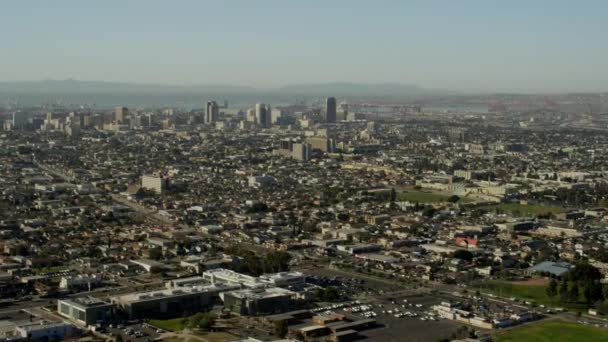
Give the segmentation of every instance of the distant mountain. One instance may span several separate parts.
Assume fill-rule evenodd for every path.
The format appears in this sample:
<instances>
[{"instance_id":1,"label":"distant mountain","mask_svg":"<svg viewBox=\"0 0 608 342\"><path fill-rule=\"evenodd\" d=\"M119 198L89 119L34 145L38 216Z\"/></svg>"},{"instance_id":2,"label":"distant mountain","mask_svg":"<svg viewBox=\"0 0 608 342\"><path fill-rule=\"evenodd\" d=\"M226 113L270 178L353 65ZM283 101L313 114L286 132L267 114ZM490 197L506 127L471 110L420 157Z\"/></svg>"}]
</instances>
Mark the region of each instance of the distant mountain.
<instances>
[{"instance_id":1,"label":"distant mountain","mask_svg":"<svg viewBox=\"0 0 608 342\"><path fill-rule=\"evenodd\" d=\"M278 91L285 93L307 95L325 95L330 94L336 96L392 96L415 95L426 95L442 93L444 94L451 93L447 91L426 89L413 85L407 85L396 83L360 83L335 82L331 83L307 84L289 85L278 89Z\"/></svg>"},{"instance_id":2,"label":"distant mountain","mask_svg":"<svg viewBox=\"0 0 608 342\"><path fill-rule=\"evenodd\" d=\"M0 82L0 92L11 93L42 94L183 94L206 93L222 94L239 93L249 93L256 92L255 88L249 87L222 85L208 85L184 86L128 83L94 81L80 81L68 79L70 80L63 80L27 81L19 82Z\"/></svg>"},{"instance_id":3,"label":"distant mountain","mask_svg":"<svg viewBox=\"0 0 608 342\"><path fill-rule=\"evenodd\" d=\"M448 91L427 89L412 85L407 85L395 83L376 83L372 84L339 82L312 84L295 84L273 89L257 89L252 87L224 85L203 85L185 86L92 81L81 81L69 79L63 80L27 81L17 82L0 82L0 93L17 94L78 95L97 95L112 94L135 95L179 95L220 94L224 95L239 94L256 95L263 94L317 96L391 96L432 95L454 94Z\"/></svg>"}]
</instances>

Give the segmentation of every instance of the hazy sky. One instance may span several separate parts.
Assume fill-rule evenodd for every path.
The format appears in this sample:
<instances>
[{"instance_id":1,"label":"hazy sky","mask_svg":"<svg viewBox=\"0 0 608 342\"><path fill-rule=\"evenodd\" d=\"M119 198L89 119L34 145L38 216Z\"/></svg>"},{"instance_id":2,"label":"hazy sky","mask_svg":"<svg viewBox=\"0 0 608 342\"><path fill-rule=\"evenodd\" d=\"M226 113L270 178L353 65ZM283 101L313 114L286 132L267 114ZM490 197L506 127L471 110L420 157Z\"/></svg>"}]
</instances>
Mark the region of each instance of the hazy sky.
<instances>
[{"instance_id":1,"label":"hazy sky","mask_svg":"<svg viewBox=\"0 0 608 342\"><path fill-rule=\"evenodd\" d=\"M286 84L339 81L358 82L398 82L432 88L442 88L465 91L608 91L608 0L530 0L514 1L472 0L368 1L296 0L215 0L97 0L2 0L0 10L0 81L55 79L97 80L176 84L227 84L272 87Z\"/></svg>"}]
</instances>

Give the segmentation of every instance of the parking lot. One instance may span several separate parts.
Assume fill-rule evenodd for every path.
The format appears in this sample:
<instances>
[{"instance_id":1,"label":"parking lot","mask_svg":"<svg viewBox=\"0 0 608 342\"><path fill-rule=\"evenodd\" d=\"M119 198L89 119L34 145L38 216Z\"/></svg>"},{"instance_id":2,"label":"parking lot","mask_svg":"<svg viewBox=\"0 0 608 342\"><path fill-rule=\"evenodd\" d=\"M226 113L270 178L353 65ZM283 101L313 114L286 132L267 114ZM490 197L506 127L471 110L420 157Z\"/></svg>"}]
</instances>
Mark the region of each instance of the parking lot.
<instances>
[{"instance_id":1,"label":"parking lot","mask_svg":"<svg viewBox=\"0 0 608 342\"><path fill-rule=\"evenodd\" d=\"M362 331L361 335L371 340L394 341L426 341L447 338L463 324L440 318L431 310L431 306L440 303L443 299L437 296L421 295L419 296L403 296L392 298L381 298L368 301L356 301L332 304L328 304L313 311L320 313L334 312L345 315L353 320L369 318L375 319L378 324L377 328Z\"/></svg>"},{"instance_id":2,"label":"parking lot","mask_svg":"<svg viewBox=\"0 0 608 342\"><path fill-rule=\"evenodd\" d=\"M114 336L121 335L123 341L140 342L151 341L157 338L163 331L154 328L144 323L140 324L136 324L125 326L120 325L116 327L108 327L106 333Z\"/></svg>"}]
</instances>

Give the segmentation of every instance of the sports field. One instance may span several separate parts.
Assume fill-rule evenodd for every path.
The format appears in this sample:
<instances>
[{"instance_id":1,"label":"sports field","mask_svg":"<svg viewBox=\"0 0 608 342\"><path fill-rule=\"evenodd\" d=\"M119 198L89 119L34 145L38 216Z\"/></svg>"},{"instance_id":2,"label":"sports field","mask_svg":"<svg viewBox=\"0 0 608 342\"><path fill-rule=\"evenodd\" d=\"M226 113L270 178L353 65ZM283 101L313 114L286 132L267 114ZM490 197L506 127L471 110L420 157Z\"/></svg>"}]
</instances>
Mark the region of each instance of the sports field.
<instances>
[{"instance_id":1,"label":"sports field","mask_svg":"<svg viewBox=\"0 0 608 342\"><path fill-rule=\"evenodd\" d=\"M548 282L537 278L532 281L520 282L491 281L480 284L475 287L483 293L492 293L504 298L514 297L521 300L547 305L553 307L560 307L575 310L586 310L587 306L583 303L584 299L582 292L579 299L579 303L561 303L558 296L552 298L547 296L546 289Z\"/></svg>"},{"instance_id":2,"label":"sports field","mask_svg":"<svg viewBox=\"0 0 608 342\"><path fill-rule=\"evenodd\" d=\"M565 209L561 207L532 204L506 203L502 204L479 207L490 212L497 212L508 213L516 215L527 216L531 216L553 214L557 214L565 212Z\"/></svg>"},{"instance_id":3,"label":"sports field","mask_svg":"<svg viewBox=\"0 0 608 342\"><path fill-rule=\"evenodd\" d=\"M428 191L412 190L408 190L398 194L398 200L403 201L415 202L422 203L436 203L447 202L451 195L452 194L441 193ZM468 198L464 197L460 197L459 203L468 202L472 201Z\"/></svg>"},{"instance_id":4,"label":"sports field","mask_svg":"<svg viewBox=\"0 0 608 342\"><path fill-rule=\"evenodd\" d=\"M535 323L512 329L499 333L496 337L496 342L559 342L582 341L588 342L603 341L608 341L608 329L603 329L572 322L568 322L560 320L553 320Z\"/></svg>"}]
</instances>

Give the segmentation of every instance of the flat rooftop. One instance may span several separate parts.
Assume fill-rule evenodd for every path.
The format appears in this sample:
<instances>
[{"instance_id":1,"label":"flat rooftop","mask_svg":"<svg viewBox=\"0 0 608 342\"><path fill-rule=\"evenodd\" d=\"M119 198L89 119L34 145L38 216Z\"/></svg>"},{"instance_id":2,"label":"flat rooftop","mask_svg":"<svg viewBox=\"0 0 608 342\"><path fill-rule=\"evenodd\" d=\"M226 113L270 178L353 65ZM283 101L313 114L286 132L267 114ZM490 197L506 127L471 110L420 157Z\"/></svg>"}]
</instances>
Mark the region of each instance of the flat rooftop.
<instances>
[{"instance_id":1,"label":"flat rooftop","mask_svg":"<svg viewBox=\"0 0 608 342\"><path fill-rule=\"evenodd\" d=\"M138 292L112 297L113 301L125 304L149 301L160 300L164 298L171 298L190 295L208 293L217 293L231 290L236 288L232 285L218 284L220 285L211 285L173 288L153 291Z\"/></svg>"},{"instance_id":2,"label":"flat rooftop","mask_svg":"<svg viewBox=\"0 0 608 342\"><path fill-rule=\"evenodd\" d=\"M266 288L246 289L234 291L229 292L228 294L234 297L241 298L256 299L260 299L277 297L286 296L290 296L296 293L282 288L274 287L270 288Z\"/></svg>"}]
</instances>

